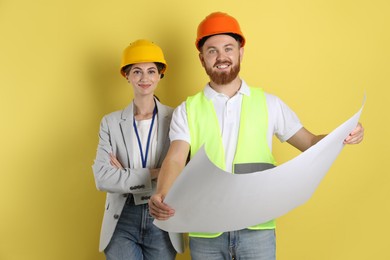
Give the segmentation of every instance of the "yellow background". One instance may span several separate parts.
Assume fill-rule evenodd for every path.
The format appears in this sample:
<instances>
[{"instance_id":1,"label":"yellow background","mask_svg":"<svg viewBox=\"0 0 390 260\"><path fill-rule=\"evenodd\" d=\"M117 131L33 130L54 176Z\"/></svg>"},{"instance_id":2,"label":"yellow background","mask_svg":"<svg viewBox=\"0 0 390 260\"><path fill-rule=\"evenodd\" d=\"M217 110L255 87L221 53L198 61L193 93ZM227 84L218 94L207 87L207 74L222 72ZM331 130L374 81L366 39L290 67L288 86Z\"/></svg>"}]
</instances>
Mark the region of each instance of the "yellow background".
<instances>
[{"instance_id":1,"label":"yellow background","mask_svg":"<svg viewBox=\"0 0 390 260\"><path fill-rule=\"evenodd\" d=\"M199 63L194 43L197 24L210 12L219 10L230 13L238 19L247 40L241 76L251 85L260 87L282 98L298 115L307 128L316 133L328 133L358 111L365 93L367 100L361 119L367 131L362 144L344 149L312 197L307 203L278 219L277 240L277 255L279 260L309 260L390 259L389 242L390 225L389 104L390 71L389 2L385 0L314 0L278 1L254 0L144 1L124 0L102 1L2 0L0 4L0 111L1 115L0 260L104 260L104 255L97 251L105 194L96 190L91 168L97 147L99 122L103 115L126 106L132 100L131 89L120 75L118 68L122 51L128 43L138 38L151 39L163 47L169 66L166 76L161 82L157 94L164 103L175 107L188 96L203 88L207 78ZM274 151L279 164L299 154L293 148L275 141ZM189 259L188 252L177 259Z\"/></svg>"}]
</instances>

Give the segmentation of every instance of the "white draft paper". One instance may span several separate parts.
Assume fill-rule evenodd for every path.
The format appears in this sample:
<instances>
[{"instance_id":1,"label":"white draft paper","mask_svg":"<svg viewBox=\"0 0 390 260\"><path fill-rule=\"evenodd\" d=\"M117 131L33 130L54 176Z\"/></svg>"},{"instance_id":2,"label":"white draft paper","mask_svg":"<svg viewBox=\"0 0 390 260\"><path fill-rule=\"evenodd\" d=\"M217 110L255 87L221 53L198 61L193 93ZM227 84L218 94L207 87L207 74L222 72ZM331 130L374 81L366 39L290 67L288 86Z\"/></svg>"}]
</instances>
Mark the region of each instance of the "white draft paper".
<instances>
[{"instance_id":1,"label":"white draft paper","mask_svg":"<svg viewBox=\"0 0 390 260\"><path fill-rule=\"evenodd\" d=\"M214 165L207 156L203 148L194 156L176 180L164 201L175 210L175 215L169 219L164 221L155 220L154 224L163 230L180 233L193 232L208 232L213 233L237 230L268 221L281 216L305 202L310 198L338 155L344 146L343 141L356 126L364 106L352 117L329 134L319 142L293 159L277 167L259 172L244 174L233 174L225 172Z\"/></svg>"}]
</instances>

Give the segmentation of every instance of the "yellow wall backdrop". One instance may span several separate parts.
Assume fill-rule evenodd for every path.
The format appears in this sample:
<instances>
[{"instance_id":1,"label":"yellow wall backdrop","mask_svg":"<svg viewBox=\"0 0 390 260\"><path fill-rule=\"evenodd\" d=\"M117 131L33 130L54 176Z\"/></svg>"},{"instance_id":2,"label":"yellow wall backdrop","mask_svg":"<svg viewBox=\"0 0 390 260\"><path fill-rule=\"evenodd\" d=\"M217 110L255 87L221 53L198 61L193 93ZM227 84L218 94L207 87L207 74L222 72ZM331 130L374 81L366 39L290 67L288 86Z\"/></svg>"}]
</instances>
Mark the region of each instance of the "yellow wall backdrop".
<instances>
[{"instance_id":1,"label":"yellow wall backdrop","mask_svg":"<svg viewBox=\"0 0 390 260\"><path fill-rule=\"evenodd\" d=\"M164 50L169 66L166 76L160 83L157 94L164 103L175 107L188 96L202 89L207 80L198 60L194 43L197 24L211 11L225 11L237 18L247 39L241 76L251 85L260 87L280 97L295 110L306 127L316 133L328 133L356 112L366 94L367 100L361 120L366 130L365 141L360 145L346 147L310 200L278 220L277 237L277 260L331 260L389 259L390 207L389 120L390 56L389 17L390 5L387 0L304 0L184 1L180 0L156 1L116 0L112 1L4 0L0 2L0 94L1 132L0 151L1 169L0 260L103 260L105 256L97 251L105 194L96 190L91 168L97 147L99 122L103 115L126 106L132 99L130 87L118 72L122 50L132 41L139 38L148 38L161 45ZM275 141L274 150L280 164L298 155L297 151L287 145ZM189 259L188 252L176 259Z\"/></svg>"}]
</instances>

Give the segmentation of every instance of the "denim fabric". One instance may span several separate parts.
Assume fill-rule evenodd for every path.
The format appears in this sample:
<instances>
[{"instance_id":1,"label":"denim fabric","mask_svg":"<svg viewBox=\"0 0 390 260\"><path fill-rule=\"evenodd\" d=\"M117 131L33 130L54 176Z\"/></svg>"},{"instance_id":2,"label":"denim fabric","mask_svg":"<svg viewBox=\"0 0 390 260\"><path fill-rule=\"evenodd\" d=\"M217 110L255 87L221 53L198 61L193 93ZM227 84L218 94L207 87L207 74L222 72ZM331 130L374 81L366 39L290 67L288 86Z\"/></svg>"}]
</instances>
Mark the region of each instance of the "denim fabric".
<instances>
[{"instance_id":1,"label":"denim fabric","mask_svg":"<svg viewBox=\"0 0 390 260\"><path fill-rule=\"evenodd\" d=\"M150 216L149 211L148 204L136 205L135 206L131 195L129 196L121 215L112 238L109 244L105 250L106 259L109 260L171 260L175 259L176 253L170 241L168 233L159 229L152 223L154 219Z\"/></svg>"},{"instance_id":2,"label":"denim fabric","mask_svg":"<svg viewBox=\"0 0 390 260\"><path fill-rule=\"evenodd\" d=\"M276 242L275 231L274 229L266 230L254 230L244 229L239 231L227 232L216 238L204 238L190 237L190 251L192 260L239 260L276 260Z\"/></svg>"}]
</instances>

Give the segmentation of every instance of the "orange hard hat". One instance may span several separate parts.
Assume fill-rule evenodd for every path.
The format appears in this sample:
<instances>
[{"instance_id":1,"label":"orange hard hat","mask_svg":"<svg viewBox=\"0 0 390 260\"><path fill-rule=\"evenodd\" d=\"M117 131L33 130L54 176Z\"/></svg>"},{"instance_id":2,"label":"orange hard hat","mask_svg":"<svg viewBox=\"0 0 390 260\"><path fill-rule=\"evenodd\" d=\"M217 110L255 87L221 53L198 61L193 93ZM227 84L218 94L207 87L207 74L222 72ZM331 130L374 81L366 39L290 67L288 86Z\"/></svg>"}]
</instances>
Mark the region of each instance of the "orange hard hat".
<instances>
[{"instance_id":1,"label":"orange hard hat","mask_svg":"<svg viewBox=\"0 0 390 260\"><path fill-rule=\"evenodd\" d=\"M245 46L245 39L241 30L239 24L235 18L231 16L226 13L220 12L214 12L207 16L199 25L197 31L197 38L195 43L198 50L200 51L199 42L202 38L218 34L233 34L238 35L241 39L241 46Z\"/></svg>"}]
</instances>

